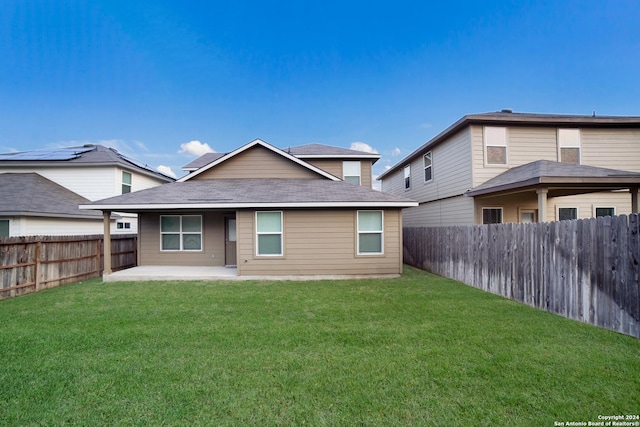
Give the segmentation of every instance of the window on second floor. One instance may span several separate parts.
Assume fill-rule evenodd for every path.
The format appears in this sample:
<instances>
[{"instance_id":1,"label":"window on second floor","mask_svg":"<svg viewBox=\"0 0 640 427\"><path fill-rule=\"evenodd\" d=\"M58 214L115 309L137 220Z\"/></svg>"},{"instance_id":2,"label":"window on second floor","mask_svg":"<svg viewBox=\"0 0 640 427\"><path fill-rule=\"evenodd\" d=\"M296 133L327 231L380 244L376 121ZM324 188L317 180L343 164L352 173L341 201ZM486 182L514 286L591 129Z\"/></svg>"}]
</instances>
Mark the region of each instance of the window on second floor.
<instances>
[{"instance_id":1,"label":"window on second floor","mask_svg":"<svg viewBox=\"0 0 640 427\"><path fill-rule=\"evenodd\" d=\"M575 164L580 164L580 129L558 129L558 150L559 152L558 157L560 162Z\"/></svg>"},{"instance_id":2,"label":"window on second floor","mask_svg":"<svg viewBox=\"0 0 640 427\"><path fill-rule=\"evenodd\" d=\"M427 152L429 153L424 154L423 158L424 170L424 181L427 182L431 181L433 178L433 169L432 156L432 152Z\"/></svg>"},{"instance_id":3,"label":"window on second floor","mask_svg":"<svg viewBox=\"0 0 640 427\"><path fill-rule=\"evenodd\" d=\"M123 170L122 175L122 194L130 193L132 190L132 177L131 173L125 172Z\"/></svg>"},{"instance_id":4,"label":"window on second floor","mask_svg":"<svg viewBox=\"0 0 640 427\"><path fill-rule=\"evenodd\" d=\"M406 165L404 168L404 185L405 189L410 189L411 185L411 176L410 165Z\"/></svg>"},{"instance_id":5,"label":"window on second floor","mask_svg":"<svg viewBox=\"0 0 640 427\"><path fill-rule=\"evenodd\" d=\"M504 127L485 127L484 130L485 160L487 165L505 165L508 163L507 150L507 129Z\"/></svg>"},{"instance_id":6,"label":"window on second floor","mask_svg":"<svg viewBox=\"0 0 640 427\"><path fill-rule=\"evenodd\" d=\"M356 185L360 185L361 181L361 174L360 161L343 161L343 180Z\"/></svg>"}]
</instances>

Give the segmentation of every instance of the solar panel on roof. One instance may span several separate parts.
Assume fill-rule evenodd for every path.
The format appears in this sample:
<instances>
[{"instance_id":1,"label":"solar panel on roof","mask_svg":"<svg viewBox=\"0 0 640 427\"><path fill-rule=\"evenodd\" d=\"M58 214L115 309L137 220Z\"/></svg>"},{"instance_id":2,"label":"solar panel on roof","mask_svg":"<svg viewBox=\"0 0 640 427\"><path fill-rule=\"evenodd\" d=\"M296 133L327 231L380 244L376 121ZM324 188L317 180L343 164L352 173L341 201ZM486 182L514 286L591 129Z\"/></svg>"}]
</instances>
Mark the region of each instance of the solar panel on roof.
<instances>
[{"instance_id":1,"label":"solar panel on roof","mask_svg":"<svg viewBox=\"0 0 640 427\"><path fill-rule=\"evenodd\" d=\"M6 160L17 161L52 161L71 160L77 158L81 154L94 150L96 148L92 146L82 147L61 148L37 150L14 153L8 153L0 154L0 161Z\"/></svg>"}]
</instances>

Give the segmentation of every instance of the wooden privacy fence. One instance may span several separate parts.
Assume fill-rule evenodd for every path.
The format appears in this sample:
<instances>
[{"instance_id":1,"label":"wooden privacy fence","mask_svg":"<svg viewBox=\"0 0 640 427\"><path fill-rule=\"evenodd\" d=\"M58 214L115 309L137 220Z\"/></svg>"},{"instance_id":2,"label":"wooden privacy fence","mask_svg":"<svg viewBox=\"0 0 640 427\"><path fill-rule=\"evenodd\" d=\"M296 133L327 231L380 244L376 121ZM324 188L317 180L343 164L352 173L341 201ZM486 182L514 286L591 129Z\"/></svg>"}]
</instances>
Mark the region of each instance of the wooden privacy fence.
<instances>
[{"instance_id":1,"label":"wooden privacy fence","mask_svg":"<svg viewBox=\"0 0 640 427\"><path fill-rule=\"evenodd\" d=\"M0 238L0 299L11 297L101 276L104 264L102 235L92 235L88 236L37 236ZM137 235L117 235L111 237L112 267L114 271L135 266L137 262Z\"/></svg>"},{"instance_id":2,"label":"wooden privacy fence","mask_svg":"<svg viewBox=\"0 0 640 427\"><path fill-rule=\"evenodd\" d=\"M404 262L417 267L546 311L640 338L640 219L638 213L633 215L544 223L522 224L502 224L432 228L404 227Z\"/></svg>"}]
</instances>

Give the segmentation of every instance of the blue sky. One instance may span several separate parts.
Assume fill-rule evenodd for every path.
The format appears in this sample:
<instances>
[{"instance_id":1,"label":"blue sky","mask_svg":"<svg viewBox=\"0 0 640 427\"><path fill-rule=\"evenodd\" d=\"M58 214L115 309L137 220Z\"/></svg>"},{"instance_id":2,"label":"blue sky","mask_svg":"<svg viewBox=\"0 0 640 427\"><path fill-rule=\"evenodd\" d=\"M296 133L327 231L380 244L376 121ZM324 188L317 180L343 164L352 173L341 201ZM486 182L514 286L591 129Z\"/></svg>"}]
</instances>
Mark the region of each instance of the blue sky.
<instances>
[{"instance_id":1,"label":"blue sky","mask_svg":"<svg viewBox=\"0 0 640 427\"><path fill-rule=\"evenodd\" d=\"M0 4L0 153L91 143L108 145L155 168L170 169L176 174L204 148L226 153L258 137L280 148L317 142L348 148L352 146L375 150L383 156L373 170L377 175L465 114L511 109L520 112L615 115L640 115L640 4L637 0L472 2L384 1L114 1L3 0Z\"/></svg>"}]
</instances>

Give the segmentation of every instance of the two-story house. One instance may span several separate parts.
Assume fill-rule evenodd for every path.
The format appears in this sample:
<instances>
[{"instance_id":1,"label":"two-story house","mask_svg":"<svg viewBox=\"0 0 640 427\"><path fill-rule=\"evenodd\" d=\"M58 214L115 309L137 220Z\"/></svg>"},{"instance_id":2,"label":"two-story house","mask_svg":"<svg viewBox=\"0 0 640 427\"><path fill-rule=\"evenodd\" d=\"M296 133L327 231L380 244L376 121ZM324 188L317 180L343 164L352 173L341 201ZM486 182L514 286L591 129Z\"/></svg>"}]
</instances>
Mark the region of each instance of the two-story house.
<instances>
[{"instance_id":1,"label":"two-story house","mask_svg":"<svg viewBox=\"0 0 640 427\"><path fill-rule=\"evenodd\" d=\"M379 176L383 192L418 200L420 206L406 209L403 214L405 226L441 226L515 222L538 222L585 218L638 212L638 189L640 185L640 117L609 117L515 113L504 109L500 112L466 115Z\"/></svg>"},{"instance_id":2,"label":"two-story house","mask_svg":"<svg viewBox=\"0 0 640 427\"><path fill-rule=\"evenodd\" d=\"M85 145L77 147L48 149L0 154L0 186L7 195L0 203L0 236L98 234L103 234L102 216L78 209L79 204L153 187L175 180L133 160L112 149L99 145ZM112 233L137 233L137 217L133 214L123 213L113 218ZM22 199L20 205L8 202L9 196ZM51 194L56 194L55 203L51 203ZM63 192L58 186L68 190ZM32 176L36 173L40 178Z\"/></svg>"},{"instance_id":3,"label":"two-story house","mask_svg":"<svg viewBox=\"0 0 640 427\"><path fill-rule=\"evenodd\" d=\"M235 266L238 276L359 275L396 275L402 272L402 208L418 206L413 201L371 189L371 166L380 156L357 151L317 145L280 149L257 139L231 152L224 154L210 153L184 167L191 172L176 182L83 205L82 209L100 210L106 218L113 211L136 213L139 217L138 252L138 266ZM105 260L105 275L109 276L108 260Z\"/></svg>"}]
</instances>

